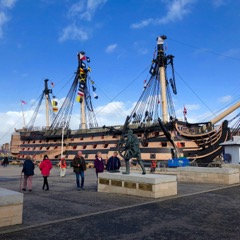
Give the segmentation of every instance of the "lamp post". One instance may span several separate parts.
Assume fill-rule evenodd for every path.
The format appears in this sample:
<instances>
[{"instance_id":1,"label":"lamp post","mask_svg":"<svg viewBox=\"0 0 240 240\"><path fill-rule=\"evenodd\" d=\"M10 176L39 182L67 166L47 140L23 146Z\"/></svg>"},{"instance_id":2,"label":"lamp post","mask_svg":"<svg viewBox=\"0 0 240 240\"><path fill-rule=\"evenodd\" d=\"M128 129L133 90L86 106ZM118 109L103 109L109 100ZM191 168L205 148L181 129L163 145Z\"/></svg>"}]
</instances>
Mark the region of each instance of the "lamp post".
<instances>
[{"instance_id":1,"label":"lamp post","mask_svg":"<svg viewBox=\"0 0 240 240\"><path fill-rule=\"evenodd\" d=\"M64 136L64 132L66 125L64 121L64 124L62 126L62 135L61 148L61 159L63 156L63 144Z\"/></svg>"}]
</instances>

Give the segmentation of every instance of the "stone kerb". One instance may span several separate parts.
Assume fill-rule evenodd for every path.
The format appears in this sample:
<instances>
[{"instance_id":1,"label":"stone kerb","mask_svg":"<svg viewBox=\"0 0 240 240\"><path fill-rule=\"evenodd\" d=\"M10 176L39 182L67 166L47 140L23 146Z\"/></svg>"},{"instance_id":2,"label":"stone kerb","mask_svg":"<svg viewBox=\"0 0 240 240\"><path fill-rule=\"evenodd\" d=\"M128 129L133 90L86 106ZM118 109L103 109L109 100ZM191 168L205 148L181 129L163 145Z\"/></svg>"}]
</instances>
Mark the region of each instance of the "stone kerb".
<instances>
[{"instance_id":1,"label":"stone kerb","mask_svg":"<svg viewBox=\"0 0 240 240\"><path fill-rule=\"evenodd\" d=\"M18 192L13 191L2 188L0 188L0 227L13 225L22 223L23 201L23 194Z\"/></svg>"},{"instance_id":2,"label":"stone kerb","mask_svg":"<svg viewBox=\"0 0 240 240\"><path fill-rule=\"evenodd\" d=\"M151 174L143 175L140 173L132 173L129 175L125 175L121 173L110 173L106 172L104 173L100 173L98 177L98 192L104 192L121 194L132 195L151 198L156 198L173 195L177 195L177 185L176 176L164 175L155 175Z\"/></svg>"},{"instance_id":3,"label":"stone kerb","mask_svg":"<svg viewBox=\"0 0 240 240\"><path fill-rule=\"evenodd\" d=\"M177 172L178 180L180 181L187 182L208 183L213 183L230 185L231 184L239 183L239 171L238 169L230 168L214 168L194 167L180 167Z\"/></svg>"}]
</instances>

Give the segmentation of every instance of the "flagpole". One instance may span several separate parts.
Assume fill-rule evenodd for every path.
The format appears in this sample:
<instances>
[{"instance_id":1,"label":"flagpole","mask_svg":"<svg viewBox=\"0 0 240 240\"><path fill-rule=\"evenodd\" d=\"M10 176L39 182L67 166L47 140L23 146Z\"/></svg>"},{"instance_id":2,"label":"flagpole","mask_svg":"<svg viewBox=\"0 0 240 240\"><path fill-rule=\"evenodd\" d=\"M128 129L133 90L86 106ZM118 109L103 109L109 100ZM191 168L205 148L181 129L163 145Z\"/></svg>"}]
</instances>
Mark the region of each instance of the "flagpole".
<instances>
[{"instance_id":1,"label":"flagpole","mask_svg":"<svg viewBox=\"0 0 240 240\"><path fill-rule=\"evenodd\" d=\"M26 128L25 117L23 109L23 104L21 100L21 107L23 119L24 128Z\"/></svg>"}]
</instances>

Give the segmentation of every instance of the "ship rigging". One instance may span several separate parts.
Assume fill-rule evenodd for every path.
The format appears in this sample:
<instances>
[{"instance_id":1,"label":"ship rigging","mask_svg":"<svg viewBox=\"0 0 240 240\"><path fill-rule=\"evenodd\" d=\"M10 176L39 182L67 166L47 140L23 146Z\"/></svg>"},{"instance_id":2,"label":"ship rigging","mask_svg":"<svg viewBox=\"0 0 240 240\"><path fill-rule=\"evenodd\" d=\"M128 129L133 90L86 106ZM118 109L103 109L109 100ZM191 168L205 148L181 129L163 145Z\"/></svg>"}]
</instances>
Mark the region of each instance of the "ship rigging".
<instances>
[{"instance_id":1,"label":"ship rigging","mask_svg":"<svg viewBox=\"0 0 240 240\"><path fill-rule=\"evenodd\" d=\"M23 159L29 154L34 155L40 159L47 153L53 159L58 159L63 152L70 161L79 150L83 151L87 161L93 161L96 153L100 150L107 157L117 150L119 150L124 158L124 137L128 129L132 130L134 134L138 136L141 141L140 148L141 156L144 161L156 160L161 162L174 157L186 157L194 161L199 165L206 166L216 157L222 152L222 148L219 144L228 140L231 136L230 129L226 120L222 122L218 129L213 126L240 106L240 101L233 106L211 120L207 122L195 123L189 123L185 115L185 121L178 120L174 107L171 92L177 95L177 87L175 79L174 62L174 56L165 54L164 42L168 38L165 36L159 36L157 40L156 54L153 59L150 69L150 75L149 79L145 81L144 89L137 103L131 113L126 119L125 124L117 129L113 127L98 127L96 118L92 104L92 100L90 90L92 85L93 92L94 94L96 89L90 75L91 69L87 64L91 61L82 51L78 55L78 65L72 85L61 107L50 125L46 124L47 128L41 131L32 131L32 125L27 129L18 130L19 134L20 148L18 154L19 159ZM71 130L69 125L72 114L73 104L76 99L79 103L81 116L79 129L75 130ZM46 98L46 103L50 103L49 92L47 85L47 81L45 81L45 89L43 93Z\"/></svg>"}]
</instances>

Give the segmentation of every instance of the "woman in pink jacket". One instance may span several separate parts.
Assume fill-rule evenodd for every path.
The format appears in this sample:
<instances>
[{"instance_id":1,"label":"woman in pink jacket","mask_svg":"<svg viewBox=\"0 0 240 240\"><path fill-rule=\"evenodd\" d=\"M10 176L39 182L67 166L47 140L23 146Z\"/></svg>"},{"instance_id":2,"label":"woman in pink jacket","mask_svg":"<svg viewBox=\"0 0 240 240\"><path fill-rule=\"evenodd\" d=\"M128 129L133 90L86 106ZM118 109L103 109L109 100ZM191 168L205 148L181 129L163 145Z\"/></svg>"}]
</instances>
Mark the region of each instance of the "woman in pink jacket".
<instances>
[{"instance_id":1,"label":"woman in pink jacket","mask_svg":"<svg viewBox=\"0 0 240 240\"><path fill-rule=\"evenodd\" d=\"M42 189L46 191L50 190L49 189L48 181L47 179L50 174L50 170L52 169L52 164L50 160L49 160L47 155L44 155L44 158L39 167L41 171L41 173L43 176L44 180ZM46 185L46 190L45 188Z\"/></svg>"}]
</instances>

